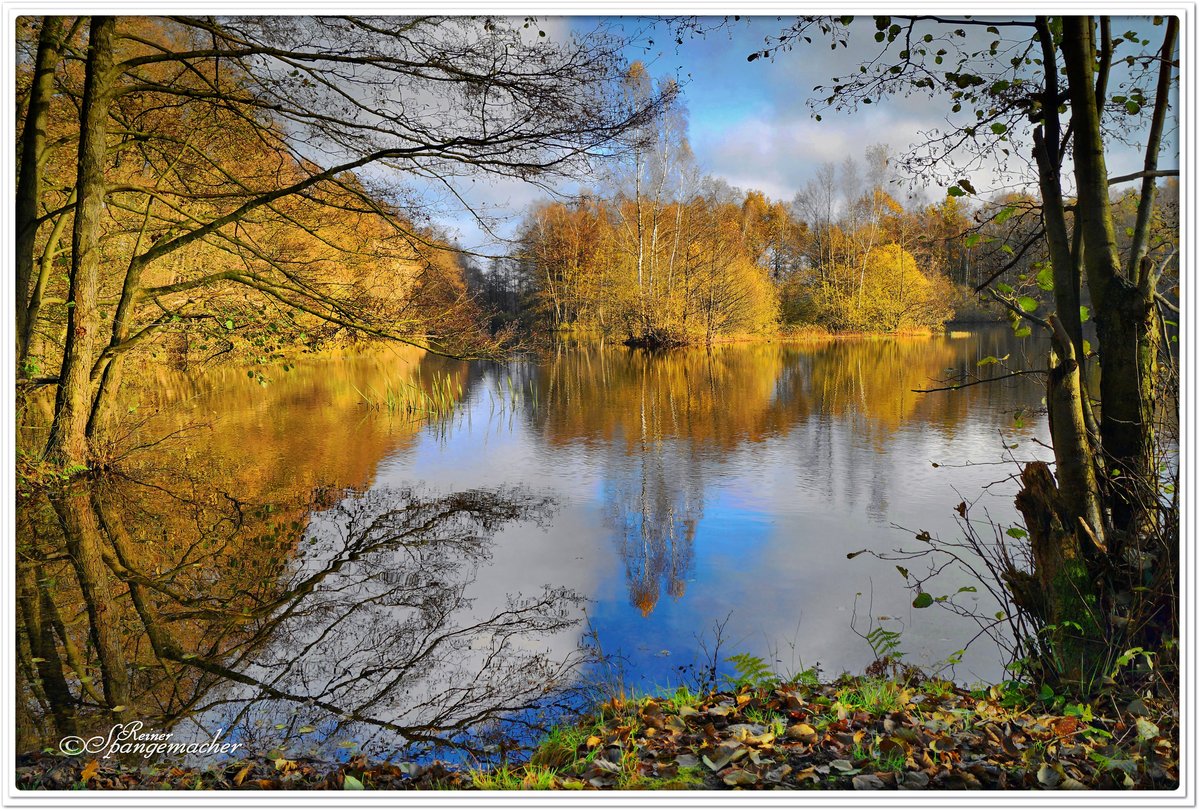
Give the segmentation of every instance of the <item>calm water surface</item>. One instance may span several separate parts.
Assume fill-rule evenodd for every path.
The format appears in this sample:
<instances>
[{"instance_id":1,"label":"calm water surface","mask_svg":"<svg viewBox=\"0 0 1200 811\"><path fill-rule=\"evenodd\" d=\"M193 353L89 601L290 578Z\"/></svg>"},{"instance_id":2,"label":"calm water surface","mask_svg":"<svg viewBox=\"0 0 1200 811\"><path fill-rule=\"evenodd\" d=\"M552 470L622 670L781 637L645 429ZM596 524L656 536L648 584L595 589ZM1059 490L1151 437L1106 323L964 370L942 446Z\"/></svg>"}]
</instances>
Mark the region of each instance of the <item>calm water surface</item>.
<instances>
[{"instance_id":1,"label":"calm water surface","mask_svg":"<svg viewBox=\"0 0 1200 811\"><path fill-rule=\"evenodd\" d=\"M984 357L1038 355L1038 345L992 329L937 338L742 345L655 355L618 348L565 348L537 361L465 363L403 350L305 362L290 370L264 369L264 382L233 369L196 376L165 374L126 396L142 423L125 445L159 443L129 456L127 476L49 504L25 505L20 540L50 562L24 565L18 575L22 598L40 592L22 616L28 636L40 637L46 598L72 619L96 683L113 684L126 711L170 725L218 728L262 749L395 752L414 739L430 746L501 728L516 708L545 704L547 693L601 676L579 651L586 639L614 658L627 688L648 689L678 682L712 650L714 623L723 623L721 657L740 652L761 656L788 673L819 664L825 673L860 672L874 657L862 637L873 622L900 632L908 660L931 669L963 647L978 629L942 610L917 610L895 563L849 552L919 546L904 528L957 538L954 506L993 485L974 513L1005 525L1015 521L1012 459L1046 458L1041 385L1032 377L928 395L912 392L963 372L974 374ZM99 723L86 707L45 689L19 726L29 742ZM449 392L453 406L429 418L387 405L410 386ZM952 672L962 682L1001 676L999 653L984 640ZM70 557L120 560L98 573L58 561L45 548L65 545ZM942 581L950 592L969 581L949 573ZM94 628L108 625L113 639L94 643ZM66 695L85 689L68 679Z\"/></svg>"}]
</instances>

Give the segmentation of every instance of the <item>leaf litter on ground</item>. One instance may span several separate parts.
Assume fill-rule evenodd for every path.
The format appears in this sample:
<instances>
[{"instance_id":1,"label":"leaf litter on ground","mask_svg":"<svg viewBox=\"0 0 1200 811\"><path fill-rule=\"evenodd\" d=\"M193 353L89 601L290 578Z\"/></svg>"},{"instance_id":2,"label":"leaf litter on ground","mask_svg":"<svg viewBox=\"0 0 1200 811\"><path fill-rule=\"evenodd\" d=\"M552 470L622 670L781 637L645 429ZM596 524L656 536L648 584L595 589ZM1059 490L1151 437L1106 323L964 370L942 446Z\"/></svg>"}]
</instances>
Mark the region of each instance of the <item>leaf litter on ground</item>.
<instances>
[{"instance_id":1,"label":"leaf litter on ground","mask_svg":"<svg viewBox=\"0 0 1200 811\"><path fill-rule=\"evenodd\" d=\"M447 764L373 763L361 755L345 763L262 758L224 763L203 769L141 764L132 768L92 759L38 754L17 757L18 787L23 789L358 790L513 788L575 789L896 790L986 790L1172 789L1178 786L1178 717L1172 706L1138 698L1127 707L1087 716L1052 714L1037 702L1014 706L997 687L982 694L944 683L936 692L894 684L888 709L866 707L852 699L861 680L846 679L832 684L767 686L714 693L686 704L658 698L608 702L580 721L577 749L558 755L555 767L539 767L536 751L530 764L469 770ZM496 782L497 774L522 774L526 777L509 783Z\"/></svg>"}]
</instances>

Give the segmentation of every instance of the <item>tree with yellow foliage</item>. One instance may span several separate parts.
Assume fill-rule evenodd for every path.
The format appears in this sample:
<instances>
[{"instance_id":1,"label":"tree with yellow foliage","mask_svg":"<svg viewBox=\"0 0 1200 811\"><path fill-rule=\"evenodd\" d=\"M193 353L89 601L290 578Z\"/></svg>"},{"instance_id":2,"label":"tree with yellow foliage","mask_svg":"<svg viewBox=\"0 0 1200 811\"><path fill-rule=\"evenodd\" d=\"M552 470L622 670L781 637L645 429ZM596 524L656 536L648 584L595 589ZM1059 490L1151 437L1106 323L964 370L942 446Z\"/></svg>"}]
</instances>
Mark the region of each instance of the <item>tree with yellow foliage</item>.
<instances>
[{"instance_id":1,"label":"tree with yellow foliage","mask_svg":"<svg viewBox=\"0 0 1200 811\"><path fill-rule=\"evenodd\" d=\"M532 36L517 22L491 18L232 17L23 18L20 31L20 121L16 261L17 355L25 385L54 385L57 395L44 457L56 467L78 472L94 461L92 443L105 429L106 406L130 355L182 331L206 337L214 351L236 343L230 335L255 333L250 345L269 355L279 332L302 336L327 327L459 353L478 337L458 264L431 230L417 227L405 179L437 177L441 182L479 173L528 178L568 174L594 158L610 156L623 134L653 118L675 90L667 86L624 103L612 92L626 71L620 41L601 32L560 44Z\"/></svg>"}]
</instances>

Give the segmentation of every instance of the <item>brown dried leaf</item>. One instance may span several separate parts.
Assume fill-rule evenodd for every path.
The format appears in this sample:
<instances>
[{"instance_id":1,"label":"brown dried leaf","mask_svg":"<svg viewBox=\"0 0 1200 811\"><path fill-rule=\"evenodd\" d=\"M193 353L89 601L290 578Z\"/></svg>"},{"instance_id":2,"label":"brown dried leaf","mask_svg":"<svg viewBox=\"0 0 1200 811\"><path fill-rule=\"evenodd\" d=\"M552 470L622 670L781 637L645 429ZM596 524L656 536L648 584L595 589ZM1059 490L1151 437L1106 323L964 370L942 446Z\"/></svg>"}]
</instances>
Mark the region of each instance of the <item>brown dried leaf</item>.
<instances>
[{"instance_id":1,"label":"brown dried leaf","mask_svg":"<svg viewBox=\"0 0 1200 811\"><path fill-rule=\"evenodd\" d=\"M235 776L233 781L235 786L241 786L243 782L253 768L254 763L247 763Z\"/></svg>"},{"instance_id":2,"label":"brown dried leaf","mask_svg":"<svg viewBox=\"0 0 1200 811\"><path fill-rule=\"evenodd\" d=\"M815 729L806 723L798 723L787 728L786 733L786 737L810 744L814 743L820 738Z\"/></svg>"},{"instance_id":3,"label":"brown dried leaf","mask_svg":"<svg viewBox=\"0 0 1200 811\"><path fill-rule=\"evenodd\" d=\"M723 781L726 785L733 786L744 786L757 784L758 780L757 776L750 772L740 769L735 769L723 776Z\"/></svg>"},{"instance_id":4,"label":"brown dried leaf","mask_svg":"<svg viewBox=\"0 0 1200 811\"><path fill-rule=\"evenodd\" d=\"M884 782L878 777L872 774L866 775L855 775L852 779L852 783L855 790L880 790L885 787Z\"/></svg>"}]
</instances>

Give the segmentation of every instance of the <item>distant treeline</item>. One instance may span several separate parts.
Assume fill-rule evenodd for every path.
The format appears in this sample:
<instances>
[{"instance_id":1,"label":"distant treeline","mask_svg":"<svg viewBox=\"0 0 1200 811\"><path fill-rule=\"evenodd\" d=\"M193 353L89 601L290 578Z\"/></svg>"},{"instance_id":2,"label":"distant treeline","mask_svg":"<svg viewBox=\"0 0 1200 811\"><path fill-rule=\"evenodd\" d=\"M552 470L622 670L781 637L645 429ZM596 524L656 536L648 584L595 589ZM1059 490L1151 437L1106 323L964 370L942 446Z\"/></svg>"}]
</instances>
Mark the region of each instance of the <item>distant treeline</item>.
<instances>
[{"instance_id":1,"label":"distant treeline","mask_svg":"<svg viewBox=\"0 0 1200 811\"><path fill-rule=\"evenodd\" d=\"M963 278L966 253L960 235L970 225L956 200L908 212L879 186L870 188L839 213L822 218L804 217L796 203L787 206L753 190L743 195L717 179L705 178L688 198L642 200L619 193L605 197L586 195L572 201L543 203L529 213L513 256L467 277L489 304L507 319L555 331L580 330L634 343L679 344L711 341L720 336L778 331L781 325L814 325L837 331L899 331L938 328L955 314L955 302L963 297L951 278Z\"/></svg>"},{"instance_id":2,"label":"distant treeline","mask_svg":"<svg viewBox=\"0 0 1200 811\"><path fill-rule=\"evenodd\" d=\"M1039 200L1025 192L1005 193L982 201L967 180L952 186L940 201L900 196L899 159L884 145L869 146L860 160L850 155L839 165L826 162L790 201L773 200L759 190L743 191L698 170L688 144L686 110L667 79L657 85L637 62L626 74L624 91L632 102L656 94L673 100L658 118L632 130L594 191L535 205L527 214L513 251L487 268L467 267L467 285L494 314L493 327L553 333L582 333L639 345L707 344L722 337L770 333L808 326L843 332L906 332L940 330L948 320L1001 320L1006 311L981 299L977 292L1002 273L1035 299L1046 293L1036 280L1049 272ZM1136 200L1127 193L1113 193L1118 239L1124 241L1136 215ZM1163 185L1161 217L1175 217L1178 185L1172 180Z\"/></svg>"},{"instance_id":3,"label":"distant treeline","mask_svg":"<svg viewBox=\"0 0 1200 811\"><path fill-rule=\"evenodd\" d=\"M904 206L888 193L888 155L882 145L868 149L866 178L851 159L839 171L829 164L788 205L757 191L741 192L720 179L698 175L678 127L667 126L655 137L634 143L621 171L610 176L607 191L536 205L528 214L510 257L468 275L468 281L504 321L551 331L581 331L635 344L670 345L711 342L723 336L771 333L790 326L811 325L834 331L890 332L940 329L965 297L960 289L971 281L970 252L962 238L972 225L964 205L953 196L936 205Z\"/></svg>"}]
</instances>

